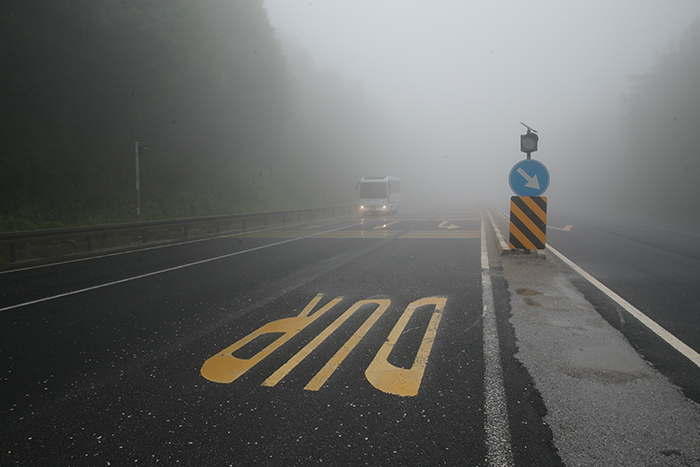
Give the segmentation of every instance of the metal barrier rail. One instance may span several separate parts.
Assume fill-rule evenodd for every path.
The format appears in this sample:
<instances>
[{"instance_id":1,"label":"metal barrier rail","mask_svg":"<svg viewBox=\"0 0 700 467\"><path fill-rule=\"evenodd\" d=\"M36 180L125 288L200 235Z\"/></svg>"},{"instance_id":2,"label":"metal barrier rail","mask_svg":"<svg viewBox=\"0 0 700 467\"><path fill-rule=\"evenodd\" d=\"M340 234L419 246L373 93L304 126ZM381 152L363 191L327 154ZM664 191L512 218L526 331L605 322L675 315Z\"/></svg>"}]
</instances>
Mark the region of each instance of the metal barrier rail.
<instances>
[{"instance_id":1,"label":"metal barrier rail","mask_svg":"<svg viewBox=\"0 0 700 467\"><path fill-rule=\"evenodd\" d=\"M188 227L206 224L215 224L217 233L221 233L221 224L232 221L241 221L241 230L246 230L248 220L262 220L262 226L267 226L270 220L280 220L279 224L284 224L290 219L300 223L305 215L309 215L309 220L313 220L317 213L324 217L340 215L349 214L357 210L358 206L342 206L340 207L316 208L287 211L274 211L188 218L148 221L114 224L79 227L71 227L0 233L0 245L9 246L11 263L17 262L17 246L40 242L69 239L85 238L87 242L87 251L93 251L92 237L100 235L107 235L132 232L140 232L141 243L147 243L147 231L154 230L182 227L182 238L188 238Z\"/></svg>"}]
</instances>

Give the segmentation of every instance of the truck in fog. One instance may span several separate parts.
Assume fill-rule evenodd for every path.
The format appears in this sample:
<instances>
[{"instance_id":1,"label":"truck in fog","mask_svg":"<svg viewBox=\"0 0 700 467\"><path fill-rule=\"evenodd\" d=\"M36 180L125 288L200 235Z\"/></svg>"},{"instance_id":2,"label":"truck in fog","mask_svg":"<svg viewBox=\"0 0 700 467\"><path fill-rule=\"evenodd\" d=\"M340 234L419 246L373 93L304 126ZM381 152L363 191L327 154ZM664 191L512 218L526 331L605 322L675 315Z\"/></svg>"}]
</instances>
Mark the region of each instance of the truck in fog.
<instances>
[{"instance_id":1,"label":"truck in fog","mask_svg":"<svg viewBox=\"0 0 700 467\"><path fill-rule=\"evenodd\" d=\"M360 197L360 210L362 214L398 212L401 199L401 192L400 181L397 177L385 176L379 177L375 176L373 177L363 177L357 185Z\"/></svg>"}]
</instances>

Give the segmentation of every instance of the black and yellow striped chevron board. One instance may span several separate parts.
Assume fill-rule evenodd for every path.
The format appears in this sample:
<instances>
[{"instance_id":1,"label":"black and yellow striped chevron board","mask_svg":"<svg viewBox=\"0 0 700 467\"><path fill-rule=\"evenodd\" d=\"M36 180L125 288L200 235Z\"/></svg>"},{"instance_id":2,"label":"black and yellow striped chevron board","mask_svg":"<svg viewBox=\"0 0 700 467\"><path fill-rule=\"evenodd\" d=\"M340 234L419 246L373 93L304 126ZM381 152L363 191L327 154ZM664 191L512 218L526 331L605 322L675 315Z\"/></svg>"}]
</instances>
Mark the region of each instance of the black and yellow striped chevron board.
<instances>
[{"instance_id":1,"label":"black and yellow striped chevron board","mask_svg":"<svg viewBox=\"0 0 700 467\"><path fill-rule=\"evenodd\" d=\"M514 196L511 199L509 244L511 249L538 250L545 248L546 240L546 221L547 197L536 197Z\"/></svg>"}]
</instances>

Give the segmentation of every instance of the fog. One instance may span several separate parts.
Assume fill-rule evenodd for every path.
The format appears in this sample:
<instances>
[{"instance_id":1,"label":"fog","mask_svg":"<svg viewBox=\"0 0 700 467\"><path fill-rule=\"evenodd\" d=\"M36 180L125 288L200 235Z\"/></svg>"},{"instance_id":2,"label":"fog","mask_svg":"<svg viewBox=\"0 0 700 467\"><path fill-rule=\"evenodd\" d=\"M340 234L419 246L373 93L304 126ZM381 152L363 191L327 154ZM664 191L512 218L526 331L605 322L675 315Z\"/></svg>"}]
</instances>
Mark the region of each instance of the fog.
<instances>
[{"instance_id":1,"label":"fog","mask_svg":"<svg viewBox=\"0 0 700 467\"><path fill-rule=\"evenodd\" d=\"M546 194L551 208L593 210L602 204L627 208L630 197L640 189L622 175L630 162L629 121L624 118L623 98L633 92L634 76L651 72L663 54L672 50L700 13L698 0L644 1L508 1L324 0L264 0L269 19L281 42L304 49L317 70L337 75L337 79L355 90L378 117L374 137L348 142L357 119L338 116L325 124L346 128L341 144L351 149L328 157L357 157L359 164L345 163L353 176L390 174L402 178L405 196L413 200L492 202L505 209L511 194L507 178L511 167L526 156L520 151L519 138L525 131L521 121L540 132L539 150L531 156L547 165L552 179ZM682 195L697 198L697 188L693 191ZM698 96L697 87L685 91ZM684 162L685 172L695 169Z\"/></svg>"}]
</instances>

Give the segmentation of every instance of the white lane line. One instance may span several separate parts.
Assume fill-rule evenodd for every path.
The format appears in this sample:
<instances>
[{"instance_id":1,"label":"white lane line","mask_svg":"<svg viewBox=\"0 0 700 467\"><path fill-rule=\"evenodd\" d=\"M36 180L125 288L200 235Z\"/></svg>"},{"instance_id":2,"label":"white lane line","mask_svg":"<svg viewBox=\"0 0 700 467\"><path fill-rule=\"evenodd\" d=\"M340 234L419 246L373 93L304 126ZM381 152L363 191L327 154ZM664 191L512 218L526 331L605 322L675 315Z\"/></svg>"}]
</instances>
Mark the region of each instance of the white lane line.
<instances>
[{"instance_id":1,"label":"white lane line","mask_svg":"<svg viewBox=\"0 0 700 467\"><path fill-rule=\"evenodd\" d=\"M700 355L695 351L676 337L610 289L551 246L547 244L547 249L556 255L564 262L619 305L652 331L678 351L700 367Z\"/></svg>"},{"instance_id":2,"label":"white lane line","mask_svg":"<svg viewBox=\"0 0 700 467\"><path fill-rule=\"evenodd\" d=\"M235 237L257 232L272 230L281 230L289 225L278 226L260 229L240 231L229 233L225 233L214 236L210 236L188 240L177 241L177 242L132 249L74 259L66 260L44 264L29 266L21 268L11 269L0 271L0 275L5 274L36 269L52 267L72 263L88 261L109 257L118 256L158 249L175 247L183 245ZM322 227L336 223L341 222L341 217L338 221L320 225L313 225L305 227L301 230ZM311 220L298 223L295 225L303 225L316 222L316 220ZM352 224L356 226L361 224Z\"/></svg>"},{"instance_id":3,"label":"white lane line","mask_svg":"<svg viewBox=\"0 0 700 467\"><path fill-rule=\"evenodd\" d=\"M285 240L228 254L202 260L135 276L86 288L76 290L35 300L0 308L0 312L2 312L18 308L48 301L64 297L99 289L123 283L141 279L185 268L219 260L279 245L312 237L354 226L362 224L357 223L346 226L321 232L317 232L304 236Z\"/></svg>"},{"instance_id":4,"label":"white lane line","mask_svg":"<svg viewBox=\"0 0 700 467\"><path fill-rule=\"evenodd\" d=\"M650 229L654 229L673 233L690 236L700 237L700 233L696 233L674 229L666 228L654 225L637 223L638 222L625 222L628 224L633 226L637 228Z\"/></svg>"},{"instance_id":5,"label":"white lane line","mask_svg":"<svg viewBox=\"0 0 700 467\"><path fill-rule=\"evenodd\" d=\"M675 233L691 236L700 237L700 234L683 231L682 231L671 229L655 226L651 226L653 228L657 228L656 229L670 232ZM651 227L650 226L643 225L643 227L647 228Z\"/></svg>"},{"instance_id":6,"label":"white lane line","mask_svg":"<svg viewBox=\"0 0 700 467\"><path fill-rule=\"evenodd\" d=\"M503 218L508 221L509 219L509 214L504 211L501 209L497 207L496 209Z\"/></svg>"},{"instance_id":7,"label":"white lane line","mask_svg":"<svg viewBox=\"0 0 700 467\"><path fill-rule=\"evenodd\" d=\"M485 399L485 426L487 446L487 462L489 467L512 467L514 464L509 426L505 391L495 311L493 291L491 282L485 231L485 219L482 212L481 227L481 255L483 342L483 350L485 365L485 381L484 385Z\"/></svg>"},{"instance_id":8,"label":"white lane line","mask_svg":"<svg viewBox=\"0 0 700 467\"><path fill-rule=\"evenodd\" d=\"M219 236L203 238L191 240L187 240L175 243L169 243L165 244L114 252L74 259L67 260L63 260L55 262L30 266L14 269L9 269L4 271L0 271L0 275L30 270L46 268L62 265L99 259L130 254L152 250L172 247L222 238L229 237L238 234L228 234Z\"/></svg>"},{"instance_id":9,"label":"white lane line","mask_svg":"<svg viewBox=\"0 0 700 467\"><path fill-rule=\"evenodd\" d=\"M573 227L573 225L566 225L565 227L561 228L552 226L548 226L549 229L553 229L562 231L566 231L566 232L570 231Z\"/></svg>"}]
</instances>

